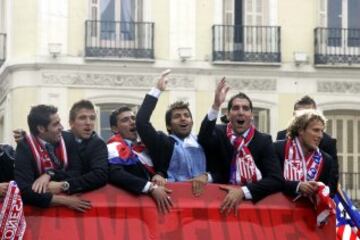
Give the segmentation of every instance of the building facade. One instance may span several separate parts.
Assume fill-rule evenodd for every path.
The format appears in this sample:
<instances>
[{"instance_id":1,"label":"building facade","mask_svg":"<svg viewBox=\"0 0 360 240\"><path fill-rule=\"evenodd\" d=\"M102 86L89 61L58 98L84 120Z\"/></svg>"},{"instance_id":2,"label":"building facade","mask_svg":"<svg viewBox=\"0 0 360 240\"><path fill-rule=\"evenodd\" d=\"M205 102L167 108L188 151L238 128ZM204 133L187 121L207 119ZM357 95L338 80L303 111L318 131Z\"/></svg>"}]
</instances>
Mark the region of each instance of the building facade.
<instances>
[{"instance_id":1,"label":"building facade","mask_svg":"<svg viewBox=\"0 0 360 240\"><path fill-rule=\"evenodd\" d=\"M105 140L110 134L108 118L110 112L119 105L127 104L135 109L140 105L145 94L154 84L160 72L168 68L172 69L168 90L161 97L152 119L155 127L165 130L164 113L169 103L181 99L190 102L196 132L211 104L216 84L224 75L231 88L229 97L239 91L247 93L253 100L256 126L261 130L276 136L277 131L285 128L292 115L294 101L307 94L315 99L319 108L329 120L327 132L337 139L341 177L341 181L354 198L360 199L359 185L360 159L360 14L360 0L160 0L27 0L0 0L0 141L13 143L11 131L15 128L27 128L26 118L31 106L42 103L52 104L58 107L62 121L67 128L68 110L75 101L85 98L94 102L98 113L97 130Z\"/></svg>"}]
</instances>

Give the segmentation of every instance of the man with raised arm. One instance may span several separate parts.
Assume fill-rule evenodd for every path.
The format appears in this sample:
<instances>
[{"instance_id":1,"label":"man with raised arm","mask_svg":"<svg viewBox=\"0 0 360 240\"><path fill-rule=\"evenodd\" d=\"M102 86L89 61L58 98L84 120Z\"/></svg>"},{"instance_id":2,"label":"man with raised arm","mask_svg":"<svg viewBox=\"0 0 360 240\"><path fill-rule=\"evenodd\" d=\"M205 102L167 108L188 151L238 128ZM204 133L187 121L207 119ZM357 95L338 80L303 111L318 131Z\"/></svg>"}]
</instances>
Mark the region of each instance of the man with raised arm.
<instances>
[{"instance_id":1,"label":"man with raised arm","mask_svg":"<svg viewBox=\"0 0 360 240\"><path fill-rule=\"evenodd\" d=\"M172 192L165 187L166 179L161 175L165 175L153 163L144 145L138 141L138 137L135 124L135 113L128 107L124 106L112 112L110 116L110 123L111 129L114 134L108 141L107 147L108 146L110 170L110 182L115 185L125 189L136 194L147 194L153 198L156 203L158 208L161 213L165 213L169 212L172 205L171 197L168 194Z\"/></svg>"},{"instance_id":2,"label":"man with raised arm","mask_svg":"<svg viewBox=\"0 0 360 240\"><path fill-rule=\"evenodd\" d=\"M15 179L20 189L24 203L28 203L40 207L47 207L55 205L62 205L83 212L91 208L91 203L76 196L68 196L47 191L50 179L57 181L61 181L72 176L78 176L80 173L79 159L74 141L64 141L62 134L62 126L57 112L57 108L49 105L38 105L31 108L28 118L28 124L31 133L18 143L16 150L15 165ZM66 192L68 187L67 185L62 183L61 191ZM70 171L65 171L68 169L73 169Z\"/></svg>"},{"instance_id":3,"label":"man with raised arm","mask_svg":"<svg viewBox=\"0 0 360 240\"><path fill-rule=\"evenodd\" d=\"M208 159L210 172L215 182L225 183L229 183L237 186L226 186L220 187L228 192L220 207L221 212L227 214L233 209L236 215L238 206L243 200L251 200L255 202L273 193L281 190L283 183L283 178L280 171L280 164L276 157L272 144L271 136L257 131L253 123L253 107L250 99L245 93L239 93L230 98L227 108L227 114L228 124L216 125L216 120L218 116L221 106L224 102L229 89L224 78L218 83L215 93L214 101L211 108L202 123L199 135L199 141L212 159Z\"/></svg>"},{"instance_id":4,"label":"man with raised arm","mask_svg":"<svg viewBox=\"0 0 360 240\"><path fill-rule=\"evenodd\" d=\"M209 181L206 169L206 160L204 152L195 135L191 133L193 125L192 115L187 103L180 101L171 104L167 111L165 116L166 122L166 127L169 134L160 131L156 131L150 122L150 118L160 96L161 92L166 91L167 81L166 76L170 73L170 69L162 73L156 85L146 96L137 114L136 123L137 130L143 142L149 150L149 154L154 163L166 171L166 177L169 182L190 181L192 182L194 196L198 196L202 193L204 185Z\"/></svg>"}]
</instances>

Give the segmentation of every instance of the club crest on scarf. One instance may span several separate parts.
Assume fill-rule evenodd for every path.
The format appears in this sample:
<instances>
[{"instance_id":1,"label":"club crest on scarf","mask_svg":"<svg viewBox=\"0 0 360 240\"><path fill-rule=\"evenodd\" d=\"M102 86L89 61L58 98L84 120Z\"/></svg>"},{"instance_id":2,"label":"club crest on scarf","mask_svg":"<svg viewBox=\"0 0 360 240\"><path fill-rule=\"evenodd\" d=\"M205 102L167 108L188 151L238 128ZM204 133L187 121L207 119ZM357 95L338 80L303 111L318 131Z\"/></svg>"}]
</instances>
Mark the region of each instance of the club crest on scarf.
<instances>
[{"instance_id":1,"label":"club crest on scarf","mask_svg":"<svg viewBox=\"0 0 360 240\"><path fill-rule=\"evenodd\" d=\"M236 136L232 128L232 124L229 123L226 130L227 136L233 146L235 150L235 153L231 163L230 174L230 184L237 184L244 185L247 183L260 181L262 177L261 173L257 167L250 151L247 146L251 141L255 133L255 126L252 125L245 134L245 136Z\"/></svg>"}]
</instances>

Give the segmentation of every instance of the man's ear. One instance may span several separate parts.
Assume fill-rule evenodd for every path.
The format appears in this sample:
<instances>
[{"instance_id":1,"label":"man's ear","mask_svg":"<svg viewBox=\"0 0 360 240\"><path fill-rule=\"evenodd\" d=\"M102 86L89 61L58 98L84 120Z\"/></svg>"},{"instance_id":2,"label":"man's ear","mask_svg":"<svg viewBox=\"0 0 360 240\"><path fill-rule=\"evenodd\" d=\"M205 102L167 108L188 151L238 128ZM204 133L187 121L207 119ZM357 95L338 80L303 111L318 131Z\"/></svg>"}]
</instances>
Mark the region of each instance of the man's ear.
<instances>
[{"instance_id":1,"label":"man's ear","mask_svg":"<svg viewBox=\"0 0 360 240\"><path fill-rule=\"evenodd\" d=\"M46 132L46 128L43 126L39 125L36 127L39 133L43 133Z\"/></svg>"},{"instance_id":2,"label":"man's ear","mask_svg":"<svg viewBox=\"0 0 360 240\"><path fill-rule=\"evenodd\" d=\"M111 126L111 129L112 133L116 134L117 133L118 133L117 127L113 126Z\"/></svg>"},{"instance_id":3,"label":"man's ear","mask_svg":"<svg viewBox=\"0 0 360 240\"><path fill-rule=\"evenodd\" d=\"M167 125L166 128L169 133L171 133L171 126Z\"/></svg>"}]
</instances>

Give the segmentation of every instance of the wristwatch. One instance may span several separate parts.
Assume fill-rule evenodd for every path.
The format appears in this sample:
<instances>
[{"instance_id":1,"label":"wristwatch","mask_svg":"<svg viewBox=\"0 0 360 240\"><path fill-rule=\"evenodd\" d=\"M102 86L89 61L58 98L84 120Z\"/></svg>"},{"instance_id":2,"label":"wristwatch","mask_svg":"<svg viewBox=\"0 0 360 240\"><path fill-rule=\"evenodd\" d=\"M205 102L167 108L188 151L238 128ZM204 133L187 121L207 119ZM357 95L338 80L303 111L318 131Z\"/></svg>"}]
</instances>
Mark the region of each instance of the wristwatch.
<instances>
[{"instance_id":1,"label":"wristwatch","mask_svg":"<svg viewBox=\"0 0 360 240\"><path fill-rule=\"evenodd\" d=\"M69 190L70 186L70 184L66 181L63 182L61 187L63 192L67 192Z\"/></svg>"}]
</instances>

